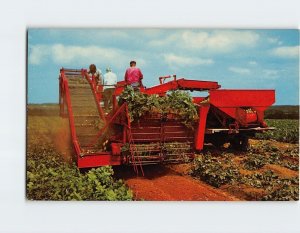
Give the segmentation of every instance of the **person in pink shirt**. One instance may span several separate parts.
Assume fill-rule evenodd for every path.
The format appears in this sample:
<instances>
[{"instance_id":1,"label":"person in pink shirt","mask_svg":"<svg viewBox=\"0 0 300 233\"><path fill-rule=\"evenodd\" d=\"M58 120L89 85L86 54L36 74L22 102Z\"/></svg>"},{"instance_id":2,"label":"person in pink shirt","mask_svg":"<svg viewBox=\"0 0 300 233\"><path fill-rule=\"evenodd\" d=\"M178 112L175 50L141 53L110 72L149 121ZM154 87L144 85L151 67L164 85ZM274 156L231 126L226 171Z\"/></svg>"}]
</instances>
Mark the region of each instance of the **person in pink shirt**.
<instances>
[{"instance_id":1,"label":"person in pink shirt","mask_svg":"<svg viewBox=\"0 0 300 233\"><path fill-rule=\"evenodd\" d=\"M136 61L130 61L130 67L126 70L125 75L125 81L127 85L131 85L134 89L137 89L142 86L142 82L141 80L143 79L143 75L140 69L136 67Z\"/></svg>"}]
</instances>

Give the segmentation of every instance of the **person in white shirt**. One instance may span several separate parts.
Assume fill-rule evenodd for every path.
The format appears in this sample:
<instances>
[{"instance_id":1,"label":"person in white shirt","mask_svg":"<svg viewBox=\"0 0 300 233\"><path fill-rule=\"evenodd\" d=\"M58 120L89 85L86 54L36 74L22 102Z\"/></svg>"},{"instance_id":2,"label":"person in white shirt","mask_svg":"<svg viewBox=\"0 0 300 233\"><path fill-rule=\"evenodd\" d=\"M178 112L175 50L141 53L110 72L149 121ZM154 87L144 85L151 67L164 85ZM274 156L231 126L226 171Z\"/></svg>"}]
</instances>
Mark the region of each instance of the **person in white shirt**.
<instances>
[{"instance_id":1,"label":"person in white shirt","mask_svg":"<svg viewBox=\"0 0 300 233\"><path fill-rule=\"evenodd\" d=\"M103 94L104 107L107 112L112 104L112 96L115 90L115 89L117 82L117 78L116 74L112 72L111 68L107 67L106 69L106 73L104 74L103 83L103 87L104 91Z\"/></svg>"}]
</instances>

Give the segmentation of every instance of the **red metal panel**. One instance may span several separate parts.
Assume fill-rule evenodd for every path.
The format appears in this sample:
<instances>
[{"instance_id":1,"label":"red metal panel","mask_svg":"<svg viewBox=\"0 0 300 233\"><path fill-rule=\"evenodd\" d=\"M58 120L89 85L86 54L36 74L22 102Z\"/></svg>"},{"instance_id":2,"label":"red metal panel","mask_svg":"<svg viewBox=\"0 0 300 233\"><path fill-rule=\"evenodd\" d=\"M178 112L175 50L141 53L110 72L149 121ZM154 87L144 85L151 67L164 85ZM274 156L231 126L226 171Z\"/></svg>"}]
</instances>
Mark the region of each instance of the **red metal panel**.
<instances>
[{"instance_id":1,"label":"red metal panel","mask_svg":"<svg viewBox=\"0 0 300 233\"><path fill-rule=\"evenodd\" d=\"M122 146L125 144L121 143L111 143L112 153L112 155L116 156L120 156L121 154Z\"/></svg>"},{"instance_id":2,"label":"red metal panel","mask_svg":"<svg viewBox=\"0 0 300 233\"><path fill-rule=\"evenodd\" d=\"M225 113L231 117L235 119L236 117L236 107L231 107L233 108L228 107L222 108L223 107L219 107L219 110L223 111Z\"/></svg>"},{"instance_id":3,"label":"red metal panel","mask_svg":"<svg viewBox=\"0 0 300 233\"><path fill-rule=\"evenodd\" d=\"M68 85L68 83L65 77L64 78L64 73L62 73L64 87L66 100L67 106L68 107L69 119L70 126L72 139L73 143L77 155L78 157L81 152L81 151L77 138L74 122L73 112L72 109L70 95Z\"/></svg>"},{"instance_id":4,"label":"red metal panel","mask_svg":"<svg viewBox=\"0 0 300 233\"><path fill-rule=\"evenodd\" d=\"M177 81L172 81L162 84L149 88L145 89L145 93L148 94L156 94L165 93L170 90L173 90L178 89Z\"/></svg>"},{"instance_id":5,"label":"red metal panel","mask_svg":"<svg viewBox=\"0 0 300 233\"><path fill-rule=\"evenodd\" d=\"M246 111L246 110L241 108L237 108L236 111L237 120L243 125L246 125L250 123L257 122L258 119L257 112L252 109L251 111Z\"/></svg>"},{"instance_id":6,"label":"red metal panel","mask_svg":"<svg viewBox=\"0 0 300 233\"><path fill-rule=\"evenodd\" d=\"M120 165L121 163L121 157L119 156L113 156L108 153L105 155L92 155L78 158L78 167L81 168L85 168L102 166L111 165Z\"/></svg>"},{"instance_id":7,"label":"red metal panel","mask_svg":"<svg viewBox=\"0 0 300 233\"><path fill-rule=\"evenodd\" d=\"M183 79L175 80L159 85L149 88L145 89L144 93L149 94L161 94L171 90L196 90L200 91L207 90L216 89L220 87L220 85L216 82L207 81L191 80L187 80L183 78L181 78Z\"/></svg>"},{"instance_id":8,"label":"red metal panel","mask_svg":"<svg viewBox=\"0 0 300 233\"><path fill-rule=\"evenodd\" d=\"M212 104L217 107L250 107L254 106L261 107L267 107L272 105L275 101L275 91L273 90L210 90L209 93L210 104Z\"/></svg>"},{"instance_id":9,"label":"red metal panel","mask_svg":"<svg viewBox=\"0 0 300 233\"><path fill-rule=\"evenodd\" d=\"M140 91L147 94L158 94L162 95L171 90L196 90L201 91L206 90L217 89L221 87L218 83L218 82L207 81L191 80L187 80L183 78L177 80L176 79L168 82L167 83L163 83L159 85L148 88L141 88ZM114 94L119 96L122 92L126 84L125 81L122 81L117 83L117 87L115 90Z\"/></svg>"},{"instance_id":10,"label":"red metal panel","mask_svg":"<svg viewBox=\"0 0 300 233\"><path fill-rule=\"evenodd\" d=\"M207 81L191 80L181 79L177 80L177 81L179 88L193 90L206 90L217 89L221 87L218 83L219 82Z\"/></svg>"},{"instance_id":11,"label":"red metal panel","mask_svg":"<svg viewBox=\"0 0 300 233\"><path fill-rule=\"evenodd\" d=\"M256 121L261 123L266 126L266 125L264 122L264 110L268 107L252 107L252 109L256 110L256 114L247 114L244 119L241 119L239 113L240 110L242 110L238 107L218 107L218 109L222 111L228 115L229 116L235 119L240 123L243 125L246 125L247 123L256 122Z\"/></svg>"},{"instance_id":12,"label":"red metal panel","mask_svg":"<svg viewBox=\"0 0 300 233\"><path fill-rule=\"evenodd\" d=\"M193 97L193 103L194 103L198 104L206 98L207 97Z\"/></svg>"},{"instance_id":13,"label":"red metal panel","mask_svg":"<svg viewBox=\"0 0 300 233\"><path fill-rule=\"evenodd\" d=\"M210 105L201 105L203 106L199 106L199 119L198 128L196 132L195 143L195 147L197 150L201 150L203 149L204 141L205 132L206 124L207 115Z\"/></svg>"}]
</instances>

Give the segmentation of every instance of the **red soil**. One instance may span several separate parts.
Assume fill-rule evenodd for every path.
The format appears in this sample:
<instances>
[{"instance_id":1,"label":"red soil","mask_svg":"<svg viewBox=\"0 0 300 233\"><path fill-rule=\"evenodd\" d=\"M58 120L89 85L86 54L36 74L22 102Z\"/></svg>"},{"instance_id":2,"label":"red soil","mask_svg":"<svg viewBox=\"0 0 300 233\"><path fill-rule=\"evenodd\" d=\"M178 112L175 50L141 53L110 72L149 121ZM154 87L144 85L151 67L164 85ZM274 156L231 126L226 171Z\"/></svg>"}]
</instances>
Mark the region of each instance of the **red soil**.
<instances>
[{"instance_id":1,"label":"red soil","mask_svg":"<svg viewBox=\"0 0 300 233\"><path fill-rule=\"evenodd\" d=\"M124 179L129 188L133 190L136 200L167 201L179 201L183 200L188 201L235 201L239 200L229 194L210 186L187 175L182 175L172 169L162 166L156 165L158 166L152 166L144 167L145 176L136 176L132 170L132 168L125 168L117 170L116 174Z\"/></svg>"}]
</instances>

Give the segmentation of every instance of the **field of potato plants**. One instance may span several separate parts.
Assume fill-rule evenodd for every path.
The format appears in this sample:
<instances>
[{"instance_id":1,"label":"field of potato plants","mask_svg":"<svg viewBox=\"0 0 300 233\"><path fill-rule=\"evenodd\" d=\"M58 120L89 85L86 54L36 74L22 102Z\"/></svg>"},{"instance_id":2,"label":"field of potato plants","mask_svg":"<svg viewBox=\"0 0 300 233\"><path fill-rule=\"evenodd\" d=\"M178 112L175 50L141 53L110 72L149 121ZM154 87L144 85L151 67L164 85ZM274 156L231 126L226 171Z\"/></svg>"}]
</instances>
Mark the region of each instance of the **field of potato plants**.
<instances>
[{"instance_id":1,"label":"field of potato plants","mask_svg":"<svg viewBox=\"0 0 300 233\"><path fill-rule=\"evenodd\" d=\"M293 143L298 143L299 141L299 120L293 119L267 119L266 122L270 127L274 127L277 129L270 131L269 131L263 134L257 134L256 138L261 139L271 139L282 142Z\"/></svg>"},{"instance_id":2,"label":"field of potato plants","mask_svg":"<svg viewBox=\"0 0 300 233\"><path fill-rule=\"evenodd\" d=\"M208 143L202 152L198 154L193 162L179 165L157 166L145 168L146 177L137 177L130 168L124 169L105 167L81 171L71 162L72 148L69 132L68 120L58 117L58 106L50 105L29 106L27 118L27 166L26 187L27 199L32 200L243 200L284 201L299 200L299 120L267 120L268 125L276 128L275 130L260 134L250 140L250 149L246 152L232 150L225 144L224 148L216 148Z\"/></svg>"},{"instance_id":3,"label":"field of potato plants","mask_svg":"<svg viewBox=\"0 0 300 233\"><path fill-rule=\"evenodd\" d=\"M282 201L299 200L299 120L272 120L266 120L269 125L277 128L264 134L257 134L255 139L250 140L250 147L248 151L243 153L229 150L206 150L196 158L191 170L191 175L215 187L226 191L237 197L247 200L261 200Z\"/></svg>"},{"instance_id":4,"label":"field of potato plants","mask_svg":"<svg viewBox=\"0 0 300 233\"><path fill-rule=\"evenodd\" d=\"M125 185L123 181L113 178L114 171L111 166L102 167L85 171L79 171L75 164L71 162L71 157L72 151L67 119L61 119L58 115L57 107L52 106L47 108L49 109L53 108L53 111L48 111L46 106L40 106L36 108L32 106L27 117L27 135L26 194L28 200L105 200L109 201L120 200L133 200L133 195L130 189Z\"/></svg>"},{"instance_id":5,"label":"field of potato plants","mask_svg":"<svg viewBox=\"0 0 300 233\"><path fill-rule=\"evenodd\" d=\"M111 201L118 200L132 200L132 193L124 184L121 180L114 180L112 176L114 172L112 168L108 166L92 169L84 173L80 172L77 168L75 164L70 164L63 160L60 154L54 149L50 147L43 147L29 147L27 155L27 198L30 200L107 200Z\"/></svg>"}]
</instances>

